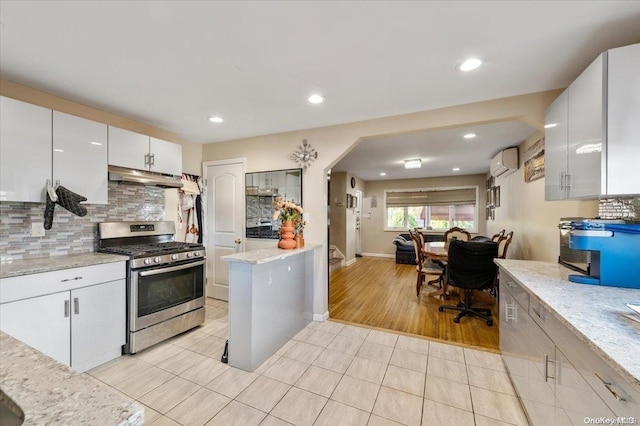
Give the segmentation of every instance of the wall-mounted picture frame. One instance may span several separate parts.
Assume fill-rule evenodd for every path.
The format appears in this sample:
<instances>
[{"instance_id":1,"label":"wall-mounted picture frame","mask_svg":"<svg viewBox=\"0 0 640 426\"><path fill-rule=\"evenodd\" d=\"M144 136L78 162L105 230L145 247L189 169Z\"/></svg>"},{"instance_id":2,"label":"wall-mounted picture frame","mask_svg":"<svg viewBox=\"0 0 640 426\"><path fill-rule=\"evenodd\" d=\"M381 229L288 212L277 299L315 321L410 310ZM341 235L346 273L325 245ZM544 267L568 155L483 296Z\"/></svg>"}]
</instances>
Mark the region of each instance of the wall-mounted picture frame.
<instances>
[{"instance_id":1,"label":"wall-mounted picture frame","mask_svg":"<svg viewBox=\"0 0 640 426\"><path fill-rule=\"evenodd\" d=\"M497 186L493 188L493 205L496 207L500 207L500 186Z\"/></svg>"},{"instance_id":2,"label":"wall-mounted picture frame","mask_svg":"<svg viewBox=\"0 0 640 426\"><path fill-rule=\"evenodd\" d=\"M346 197L346 208L350 209L354 208L354 201L355 197L353 195L349 194L347 194Z\"/></svg>"},{"instance_id":3,"label":"wall-mounted picture frame","mask_svg":"<svg viewBox=\"0 0 640 426\"><path fill-rule=\"evenodd\" d=\"M545 176L545 138L542 137L525 150L524 171L524 178L526 184Z\"/></svg>"}]
</instances>

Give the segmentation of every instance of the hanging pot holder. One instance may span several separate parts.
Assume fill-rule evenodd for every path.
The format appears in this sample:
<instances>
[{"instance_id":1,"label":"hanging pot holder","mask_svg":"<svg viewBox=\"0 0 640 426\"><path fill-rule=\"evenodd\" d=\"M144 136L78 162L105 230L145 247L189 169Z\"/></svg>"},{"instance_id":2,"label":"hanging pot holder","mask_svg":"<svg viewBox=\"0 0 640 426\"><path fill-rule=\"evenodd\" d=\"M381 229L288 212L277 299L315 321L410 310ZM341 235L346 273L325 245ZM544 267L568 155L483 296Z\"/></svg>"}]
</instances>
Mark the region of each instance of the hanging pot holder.
<instances>
[{"instance_id":1,"label":"hanging pot holder","mask_svg":"<svg viewBox=\"0 0 640 426\"><path fill-rule=\"evenodd\" d=\"M56 193L58 197L57 203L72 213L78 216L83 217L87 214L87 210L85 206L79 204L80 202L88 200L87 198L73 192L62 186L56 188Z\"/></svg>"}]
</instances>

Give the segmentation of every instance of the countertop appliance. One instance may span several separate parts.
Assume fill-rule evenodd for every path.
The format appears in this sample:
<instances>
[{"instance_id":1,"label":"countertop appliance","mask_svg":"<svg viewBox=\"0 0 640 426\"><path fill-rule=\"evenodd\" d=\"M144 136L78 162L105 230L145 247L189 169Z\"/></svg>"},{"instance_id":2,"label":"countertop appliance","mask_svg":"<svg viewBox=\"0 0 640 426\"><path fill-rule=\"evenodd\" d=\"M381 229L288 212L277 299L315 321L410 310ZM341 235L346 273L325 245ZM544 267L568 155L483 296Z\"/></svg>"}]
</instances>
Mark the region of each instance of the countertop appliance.
<instances>
[{"instance_id":1,"label":"countertop appliance","mask_svg":"<svg viewBox=\"0 0 640 426\"><path fill-rule=\"evenodd\" d=\"M569 280L577 283L640 289L640 224L627 224L622 221L583 220L572 223L569 238L569 244L572 249L591 251L591 261L588 275L569 275Z\"/></svg>"},{"instance_id":2,"label":"countertop appliance","mask_svg":"<svg viewBox=\"0 0 640 426\"><path fill-rule=\"evenodd\" d=\"M589 265L591 261L591 252L589 251L573 249L569 247L569 238L572 222L578 222L586 219L582 217L564 217L566 218L561 218L558 226L559 230L559 255L558 262L567 267L574 270L589 275Z\"/></svg>"},{"instance_id":3,"label":"countertop appliance","mask_svg":"<svg viewBox=\"0 0 640 426\"><path fill-rule=\"evenodd\" d=\"M139 222L104 222L98 224L99 244L98 251L129 256L127 265L127 342L124 349L125 353L134 353L204 323L205 303L205 248L199 244L179 242L174 241L175 225L170 221L141 221Z\"/></svg>"}]
</instances>

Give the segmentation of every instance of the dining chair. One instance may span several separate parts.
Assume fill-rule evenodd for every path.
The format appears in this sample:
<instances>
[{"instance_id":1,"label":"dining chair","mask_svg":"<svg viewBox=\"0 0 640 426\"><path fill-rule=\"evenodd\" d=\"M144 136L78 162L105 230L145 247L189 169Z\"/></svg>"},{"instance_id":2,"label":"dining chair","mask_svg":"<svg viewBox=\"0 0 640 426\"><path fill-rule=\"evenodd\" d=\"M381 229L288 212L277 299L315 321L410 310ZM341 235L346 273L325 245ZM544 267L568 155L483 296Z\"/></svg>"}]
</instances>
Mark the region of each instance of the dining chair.
<instances>
[{"instance_id":1,"label":"dining chair","mask_svg":"<svg viewBox=\"0 0 640 426\"><path fill-rule=\"evenodd\" d=\"M461 228L457 227L453 227L446 231L444 235L444 240L447 244L450 240L455 239L463 241L468 241L472 238L469 232Z\"/></svg>"},{"instance_id":2,"label":"dining chair","mask_svg":"<svg viewBox=\"0 0 640 426\"><path fill-rule=\"evenodd\" d=\"M409 231L414 242L414 246L416 255L416 270L417 274L416 291L418 298L420 295L421 288L425 280L425 275L436 275L438 279L428 282L440 282L444 279L443 274L443 269L424 257L423 250L424 246L418 233Z\"/></svg>"},{"instance_id":3,"label":"dining chair","mask_svg":"<svg viewBox=\"0 0 640 426\"><path fill-rule=\"evenodd\" d=\"M507 250L512 240L514 232L512 231L502 237L497 241L498 245L498 256L496 257L500 258L505 259L507 254Z\"/></svg>"},{"instance_id":4,"label":"dining chair","mask_svg":"<svg viewBox=\"0 0 640 426\"><path fill-rule=\"evenodd\" d=\"M506 230L504 228L503 230L496 234L491 237L491 241L498 242L505 234Z\"/></svg>"},{"instance_id":5,"label":"dining chair","mask_svg":"<svg viewBox=\"0 0 640 426\"><path fill-rule=\"evenodd\" d=\"M493 322L491 310L487 308L472 307L472 299L473 291L489 289L495 285L497 274L497 265L493 262L498 252L498 244L494 242L470 242L454 240L449 243L448 254L447 280L448 284L462 289L464 293L463 300L456 305L442 305L438 307L439 313L447 309L461 312L452 320L458 324L461 318L468 315L476 316L484 320L488 326L492 326Z\"/></svg>"}]
</instances>

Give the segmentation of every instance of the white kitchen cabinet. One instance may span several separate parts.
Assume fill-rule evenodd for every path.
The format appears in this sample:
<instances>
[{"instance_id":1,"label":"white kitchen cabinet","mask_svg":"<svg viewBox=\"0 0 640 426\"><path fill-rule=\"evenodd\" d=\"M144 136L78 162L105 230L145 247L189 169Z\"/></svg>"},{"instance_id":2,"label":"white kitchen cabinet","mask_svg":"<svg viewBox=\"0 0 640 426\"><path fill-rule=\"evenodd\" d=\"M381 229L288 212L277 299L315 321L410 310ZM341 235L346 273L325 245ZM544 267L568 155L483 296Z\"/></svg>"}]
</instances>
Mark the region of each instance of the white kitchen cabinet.
<instances>
[{"instance_id":1,"label":"white kitchen cabinet","mask_svg":"<svg viewBox=\"0 0 640 426\"><path fill-rule=\"evenodd\" d=\"M150 146L151 164L150 171L178 176L182 175L182 145L150 137Z\"/></svg>"},{"instance_id":2,"label":"white kitchen cabinet","mask_svg":"<svg viewBox=\"0 0 640 426\"><path fill-rule=\"evenodd\" d=\"M123 129L109 126L109 158L108 163L111 165L139 170L145 170L165 174L180 176L182 173L182 147L181 145Z\"/></svg>"},{"instance_id":3,"label":"white kitchen cabinet","mask_svg":"<svg viewBox=\"0 0 640 426\"><path fill-rule=\"evenodd\" d=\"M640 417L640 394L615 372L596 354L553 316L534 295L528 294L517 281L502 269L500 275L500 347L505 365L513 385L532 425L584 425L584 418L614 418L618 416Z\"/></svg>"},{"instance_id":4,"label":"white kitchen cabinet","mask_svg":"<svg viewBox=\"0 0 640 426\"><path fill-rule=\"evenodd\" d=\"M109 126L108 131L109 150L108 159L109 165L112 165L139 170L148 170L149 140L149 136L111 126Z\"/></svg>"},{"instance_id":5,"label":"white kitchen cabinet","mask_svg":"<svg viewBox=\"0 0 640 426\"><path fill-rule=\"evenodd\" d=\"M631 195L640 193L640 169L636 166L640 160L640 146L637 142L640 137L640 63L640 43L607 51L599 56L548 108L545 119L545 169L545 200L555 200L573 198L597 198L602 196Z\"/></svg>"},{"instance_id":6,"label":"white kitchen cabinet","mask_svg":"<svg viewBox=\"0 0 640 426\"><path fill-rule=\"evenodd\" d=\"M6 303L0 305L0 327L2 331L18 339L63 364L71 366L70 354L71 336L69 332L70 328L70 310L69 291L52 294Z\"/></svg>"},{"instance_id":7,"label":"white kitchen cabinet","mask_svg":"<svg viewBox=\"0 0 640 426\"><path fill-rule=\"evenodd\" d=\"M86 204L108 204L107 144L107 125L57 111L53 111L53 181L58 182L66 188L87 198Z\"/></svg>"},{"instance_id":8,"label":"white kitchen cabinet","mask_svg":"<svg viewBox=\"0 0 640 426\"><path fill-rule=\"evenodd\" d=\"M51 179L52 155L52 110L3 96L0 99L0 201L39 202L45 202L45 189L47 179Z\"/></svg>"},{"instance_id":9,"label":"white kitchen cabinet","mask_svg":"<svg viewBox=\"0 0 640 426\"><path fill-rule=\"evenodd\" d=\"M113 263L3 279L0 283L2 290L0 302L0 329L56 360L80 372L85 371L119 356L126 341L126 287L124 262Z\"/></svg>"}]
</instances>

